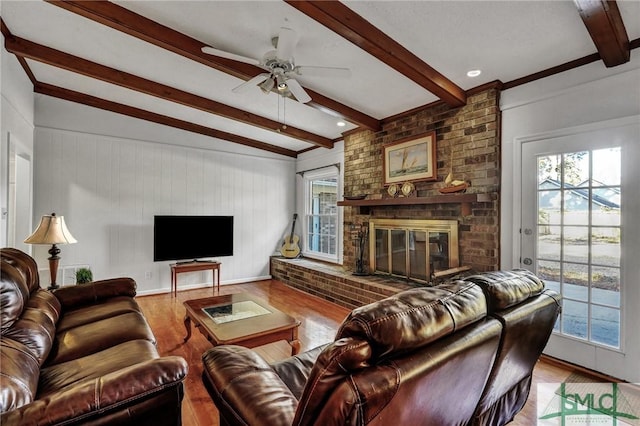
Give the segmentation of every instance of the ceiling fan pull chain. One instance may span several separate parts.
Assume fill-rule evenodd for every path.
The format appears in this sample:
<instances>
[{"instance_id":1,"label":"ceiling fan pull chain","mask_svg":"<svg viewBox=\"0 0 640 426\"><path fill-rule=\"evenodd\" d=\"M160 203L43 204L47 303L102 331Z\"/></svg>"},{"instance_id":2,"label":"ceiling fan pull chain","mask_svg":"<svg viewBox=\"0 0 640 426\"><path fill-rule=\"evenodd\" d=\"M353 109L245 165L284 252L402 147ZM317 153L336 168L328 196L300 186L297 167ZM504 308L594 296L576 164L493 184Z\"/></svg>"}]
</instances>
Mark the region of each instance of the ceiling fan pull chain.
<instances>
[{"instance_id":1,"label":"ceiling fan pull chain","mask_svg":"<svg viewBox=\"0 0 640 426\"><path fill-rule=\"evenodd\" d=\"M283 124L282 128L285 129L287 128L286 121L286 97L284 96L282 96L283 102Z\"/></svg>"}]
</instances>

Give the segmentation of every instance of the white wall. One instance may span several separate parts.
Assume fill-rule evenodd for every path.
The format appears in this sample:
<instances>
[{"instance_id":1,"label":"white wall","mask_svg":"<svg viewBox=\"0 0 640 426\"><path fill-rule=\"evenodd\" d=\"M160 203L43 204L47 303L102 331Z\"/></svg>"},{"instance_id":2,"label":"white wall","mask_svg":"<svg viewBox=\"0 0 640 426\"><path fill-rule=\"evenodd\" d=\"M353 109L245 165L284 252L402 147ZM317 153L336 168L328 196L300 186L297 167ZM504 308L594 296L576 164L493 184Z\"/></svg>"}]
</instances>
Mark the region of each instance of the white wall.
<instances>
[{"instance_id":1,"label":"white wall","mask_svg":"<svg viewBox=\"0 0 640 426\"><path fill-rule=\"evenodd\" d=\"M61 247L61 266L73 264L90 264L96 279L129 275L137 281L139 294L168 290L170 286L169 262L153 262L153 215L158 214L234 215L234 256L220 258L222 285L268 277L269 256L278 248L295 206L295 160L253 149L204 137L45 96L36 96L35 175L35 217L52 212L62 215L78 243ZM210 272L179 275L180 289L211 281ZM40 265L46 265L46 248L34 252ZM198 147L182 146L186 141Z\"/></svg>"},{"instance_id":2,"label":"white wall","mask_svg":"<svg viewBox=\"0 0 640 426\"><path fill-rule=\"evenodd\" d=\"M519 141L539 135L579 126L625 117L637 116L640 112L640 52L636 48L631 54L632 60L627 64L610 69L606 68L601 61L505 91L501 95L502 127L501 227L501 269L509 269L519 267L519 201L521 197L519 185L520 179L520 153L517 145Z\"/></svg>"},{"instance_id":3,"label":"white wall","mask_svg":"<svg viewBox=\"0 0 640 426\"><path fill-rule=\"evenodd\" d=\"M9 140L13 147L13 152L24 161L33 157L34 109L33 88L30 81L15 57L1 48L1 71L0 90L1 94L0 113L0 218L0 248L8 245L7 229L9 221L8 213L9 181ZM31 203L29 202L25 210L16 212L20 217L27 228L31 228ZM26 183L26 187L30 192L31 179ZM30 193L27 198L31 200ZM15 216L10 220L15 221ZM23 235L23 239L29 235Z\"/></svg>"}]
</instances>

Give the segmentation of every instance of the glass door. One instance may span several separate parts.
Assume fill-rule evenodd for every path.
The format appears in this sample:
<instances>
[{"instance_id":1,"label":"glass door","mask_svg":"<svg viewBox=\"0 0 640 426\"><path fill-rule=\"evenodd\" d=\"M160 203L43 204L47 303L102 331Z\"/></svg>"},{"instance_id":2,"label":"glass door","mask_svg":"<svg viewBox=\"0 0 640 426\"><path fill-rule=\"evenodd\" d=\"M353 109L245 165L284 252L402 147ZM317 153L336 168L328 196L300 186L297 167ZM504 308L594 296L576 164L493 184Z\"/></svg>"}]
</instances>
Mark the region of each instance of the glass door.
<instances>
[{"instance_id":1,"label":"glass door","mask_svg":"<svg viewBox=\"0 0 640 426\"><path fill-rule=\"evenodd\" d=\"M522 195L521 266L531 270L544 280L547 286L561 293L563 300L562 310L546 353L620 378L637 377L640 353L636 335L632 331L639 320L637 279L629 279L632 266L625 263L638 235L638 191L638 166L629 161L634 155L638 161L638 126L624 126L603 130L595 130L522 145Z\"/></svg>"}]
</instances>

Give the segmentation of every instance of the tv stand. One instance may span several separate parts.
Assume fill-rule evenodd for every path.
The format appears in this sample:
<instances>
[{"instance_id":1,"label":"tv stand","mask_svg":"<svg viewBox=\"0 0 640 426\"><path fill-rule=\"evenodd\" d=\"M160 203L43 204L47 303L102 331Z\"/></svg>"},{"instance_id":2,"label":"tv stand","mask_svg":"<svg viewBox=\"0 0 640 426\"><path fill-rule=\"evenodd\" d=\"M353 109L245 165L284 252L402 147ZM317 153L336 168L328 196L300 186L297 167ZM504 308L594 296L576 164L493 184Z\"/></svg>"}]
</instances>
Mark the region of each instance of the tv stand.
<instances>
[{"instance_id":1,"label":"tv stand","mask_svg":"<svg viewBox=\"0 0 640 426\"><path fill-rule=\"evenodd\" d=\"M181 273L208 270L212 270L212 290L215 295L216 283L217 283L218 294L220 290L220 272L221 262L202 260L192 260L194 261L179 262L170 265L171 271L171 291L173 296L177 296L177 275Z\"/></svg>"}]
</instances>

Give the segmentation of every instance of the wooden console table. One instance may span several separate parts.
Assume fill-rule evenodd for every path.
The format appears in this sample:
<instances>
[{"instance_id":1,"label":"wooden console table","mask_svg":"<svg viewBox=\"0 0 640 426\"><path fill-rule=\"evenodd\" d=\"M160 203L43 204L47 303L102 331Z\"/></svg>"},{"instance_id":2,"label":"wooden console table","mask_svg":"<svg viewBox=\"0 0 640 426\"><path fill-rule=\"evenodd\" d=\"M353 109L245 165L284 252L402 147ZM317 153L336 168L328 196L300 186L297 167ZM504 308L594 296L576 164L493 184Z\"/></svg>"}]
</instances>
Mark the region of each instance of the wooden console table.
<instances>
[{"instance_id":1,"label":"wooden console table","mask_svg":"<svg viewBox=\"0 0 640 426\"><path fill-rule=\"evenodd\" d=\"M220 289L220 273L221 263L212 261L194 261L192 262L188 262L171 264L171 290L174 296L177 296L177 275L181 273L208 270L212 270L212 283L213 287L212 290L215 295L216 283L217 285L218 293Z\"/></svg>"}]
</instances>

